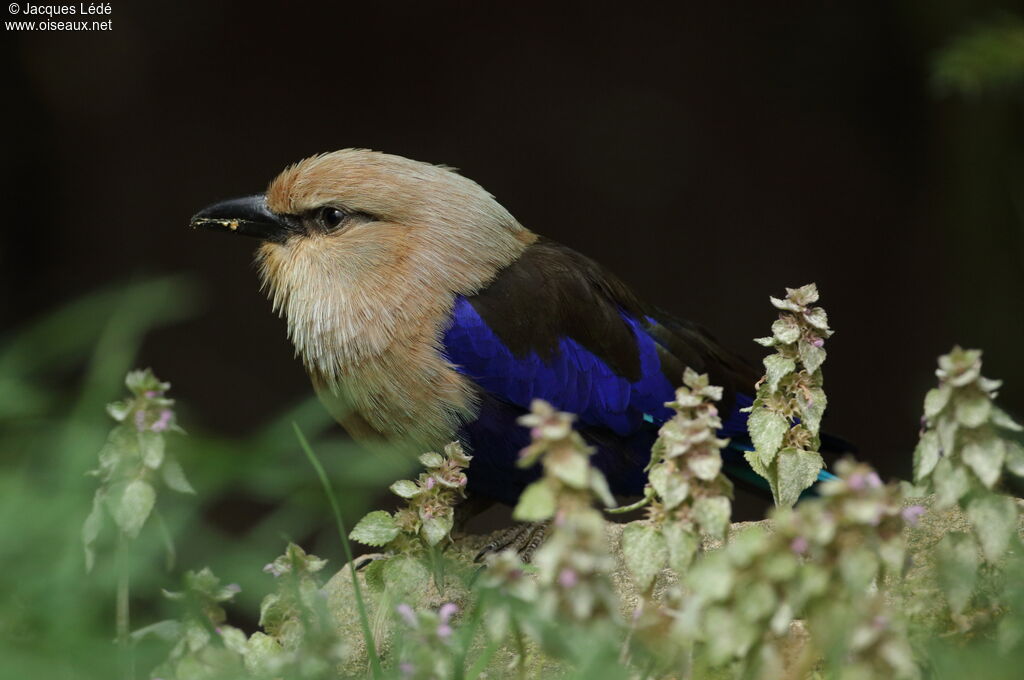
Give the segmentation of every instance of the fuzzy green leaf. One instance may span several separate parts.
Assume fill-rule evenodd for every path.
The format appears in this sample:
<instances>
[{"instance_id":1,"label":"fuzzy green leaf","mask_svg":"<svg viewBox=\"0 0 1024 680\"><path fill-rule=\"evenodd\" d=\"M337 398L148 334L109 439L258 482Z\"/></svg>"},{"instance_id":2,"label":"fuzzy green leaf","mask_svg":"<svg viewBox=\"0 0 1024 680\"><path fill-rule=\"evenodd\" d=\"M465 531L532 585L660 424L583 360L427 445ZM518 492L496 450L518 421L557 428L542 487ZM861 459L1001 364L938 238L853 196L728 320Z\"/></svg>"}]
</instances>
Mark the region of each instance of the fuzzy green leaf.
<instances>
[{"instance_id":1,"label":"fuzzy green leaf","mask_svg":"<svg viewBox=\"0 0 1024 680\"><path fill-rule=\"evenodd\" d=\"M1024 446L1017 442L1012 440L1005 440L1006 456L1005 464L1008 471L1016 476L1024 478Z\"/></svg>"},{"instance_id":2,"label":"fuzzy green leaf","mask_svg":"<svg viewBox=\"0 0 1024 680\"><path fill-rule=\"evenodd\" d=\"M992 403L986 394L977 389L964 389L955 398L955 410L956 418L960 425L967 428L975 428L987 422L991 413Z\"/></svg>"},{"instance_id":3,"label":"fuzzy green leaf","mask_svg":"<svg viewBox=\"0 0 1024 680\"><path fill-rule=\"evenodd\" d=\"M777 466L777 489L776 504L782 507L790 507L795 504L803 490L810 487L817 479L818 474L824 464L822 457L816 452L788 448L778 453Z\"/></svg>"},{"instance_id":4,"label":"fuzzy green leaf","mask_svg":"<svg viewBox=\"0 0 1024 680\"><path fill-rule=\"evenodd\" d=\"M419 456L419 461L424 467L429 469L443 466L444 460L442 456L435 452L428 452Z\"/></svg>"},{"instance_id":5,"label":"fuzzy green leaf","mask_svg":"<svg viewBox=\"0 0 1024 680\"><path fill-rule=\"evenodd\" d=\"M800 335L800 327L797 321L791 316L787 315L773 322L772 329L774 339L780 344L788 344L796 342Z\"/></svg>"},{"instance_id":6,"label":"fuzzy green leaf","mask_svg":"<svg viewBox=\"0 0 1024 680\"><path fill-rule=\"evenodd\" d=\"M744 453L744 458L756 473L763 478L768 479L770 475L770 472L768 467L764 465L760 457L756 451L748 451Z\"/></svg>"},{"instance_id":7,"label":"fuzzy green leaf","mask_svg":"<svg viewBox=\"0 0 1024 680\"><path fill-rule=\"evenodd\" d=\"M985 436L971 437L965 442L961 452L962 459L972 470L987 488L991 489L998 480L1001 473L1006 454L1004 441L990 432Z\"/></svg>"},{"instance_id":8,"label":"fuzzy green leaf","mask_svg":"<svg viewBox=\"0 0 1024 680\"><path fill-rule=\"evenodd\" d=\"M556 495L548 483L541 479L529 485L521 494L513 513L513 518L519 521L533 522L548 519L554 515L556 504Z\"/></svg>"},{"instance_id":9,"label":"fuzzy green leaf","mask_svg":"<svg viewBox=\"0 0 1024 680\"><path fill-rule=\"evenodd\" d=\"M926 418L931 419L937 416L947 405L952 394L952 388L947 385L943 385L939 387L929 390L925 397L924 406L924 414Z\"/></svg>"},{"instance_id":10,"label":"fuzzy green leaf","mask_svg":"<svg viewBox=\"0 0 1024 680\"><path fill-rule=\"evenodd\" d=\"M770 296L770 303L776 308L782 311L800 312L802 307L798 304L787 299L781 299Z\"/></svg>"},{"instance_id":11,"label":"fuzzy green leaf","mask_svg":"<svg viewBox=\"0 0 1024 680\"><path fill-rule=\"evenodd\" d=\"M701 557L687 573L686 580L691 589L711 601L715 601L727 598L732 589L734 581L734 572L728 564L725 554L721 551L713 551Z\"/></svg>"},{"instance_id":12,"label":"fuzzy green leaf","mask_svg":"<svg viewBox=\"0 0 1024 680\"><path fill-rule=\"evenodd\" d=\"M421 534L428 545L432 546L436 545L449 536L453 526L453 514L450 509L447 513L437 516L421 518Z\"/></svg>"},{"instance_id":13,"label":"fuzzy green leaf","mask_svg":"<svg viewBox=\"0 0 1024 680\"><path fill-rule=\"evenodd\" d=\"M91 571L94 564L95 556L94 544L104 524L105 514L103 508L103 494L102 489L98 489L94 495L91 512L83 523L81 534L85 556L85 567L87 572Z\"/></svg>"},{"instance_id":14,"label":"fuzzy green leaf","mask_svg":"<svg viewBox=\"0 0 1024 680\"><path fill-rule=\"evenodd\" d=\"M611 508L616 507L616 502L608 484L607 480L603 473L597 468L592 468L589 475L590 489L596 498L602 502L606 507Z\"/></svg>"},{"instance_id":15,"label":"fuzzy green leaf","mask_svg":"<svg viewBox=\"0 0 1024 680\"><path fill-rule=\"evenodd\" d=\"M935 428L939 438L940 449L944 454L948 455L956 449L956 436L958 428L958 422L953 418L939 418Z\"/></svg>"},{"instance_id":16,"label":"fuzzy green leaf","mask_svg":"<svg viewBox=\"0 0 1024 680\"><path fill-rule=\"evenodd\" d=\"M160 470L163 481L169 488L180 493L189 494L196 494L195 490L191 485L186 476L183 469L180 464L175 458L168 456L165 460Z\"/></svg>"},{"instance_id":17,"label":"fuzzy green leaf","mask_svg":"<svg viewBox=\"0 0 1024 680\"><path fill-rule=\"evenodd\" d=\"M668 566L679 574L685 573L693 561L699 546L699 539L697 535L677 522L671 522L661 528L666 541L668 552Z\"/></svg>"},{"instance_id":18,"label":"fuzzy green leaf","mask_svg":"<svg viewBox=\"0 0 1024 680\"><path fill-rule=\"evenodd\" d=\"M936 465L932 477L936 498L936 504L938 508L948 508L957 503L969 489L970 482L966 472L962 467L953 465L948 457L944 457Z\"/></svg>"},{"instance_id":19,"label":"fuzzy green leaf","mask_svg":"<svg viewBox=\"0 0 1024 680\"><path fill-rule=\"evenodd\" d=\"M938 437L936 431L926 431L921 436L917 446L914 452L914 479L915 483L919 483L931 474L940 458L940 453Z\"/></svg>"},{"instance_id":20,"label":"fuzzy green leaf","mask_svg":"<svg viewBox=\"0 0 1024 680\"><path fill-rule=\"evenodd\" d=\"M129 538L137 537L153 508L156 498L155 489L147 482L137 478L126 485L112 513L116 524Z\"/></svg>"},{"instance_id":21,"label":"fuzzy green leaf","mask_svg":"<svg viewBox=\"0 0 1024 680\"><path fill-rule=\"evenodd\" d=\"M1013 420L1013 418L997 406L993 404L991 415L991 421L995 426L1017 432L1024 430L1022 426Z\"/></svg>"},{"instance_id":22,"label":"fuzzy green leaf","mask_svg":"<svg viewBox=\"0 0 1024 680\"><path fill-rule=\"evenodd\" d=\"M819 330L824 331L828 331L828 321L826 311L820 307L815 307L808 310L804 314L804 318L810 325Z\"/></svg>"},{"instance_id":23,"label":"fuzzy green leaf","mask_svg":"<svg viewBox=\"0 0 1024 680\"><path fill-rule=\"evenodd\" d=\"M824 348L816 346L802 339L798 342L798 355L802 364L807 372L813 374L824 362L826 358L826 352Z\"/></svg>"},{"instance_id":24,"label":"fuzzy green leaf","mask_svg":"<svg viewBox=\"0 0 1024 680\"><path fill-rule=\"evenodd\" d=\"M967 506L966 513L986 559L990 562L995 562L1004 554L1018 527L1018 513L1016 503L1011 497L995 494L987 494L971 500Z\"/></svg>"},{"instance_id":25,"label":"fuzzy green leaf","mask_svg":"<svg viewBox=\"0 0 1024 680\"><path fill-rule=\"evenodd\" d=\"M668 510L676 507L686 499L689 493L689 485L686 480L679 475L669 473L666 465L662 464L652 469L649 478L651 485Z\"/></svg>"},{"instance_id":26,"label":"fuzzy green leaf","mask_svg":"<svg viewBox=\"0 0 1024 680\"><path fill-rule=\"evenodd\" d=\"M796 369L796 364L794 360L783 356L779 354L774 354L764 357L763 362L766 372L766 378L769 389L773 392L778 389L778 385L780 380L791 373Z\"/></svg>"},{"instance_id":27,"label":"fuzzy green leaf","mask_svg":"<svg viewBox=\"0 0 1024 680\"><path fill-rule=\"evenodd\" d=\"M669 554L666 540L659 529L651 525L633 521L623 529L621 540L623 558L639 590L644 593L650 588L656 576L668 563Z\"/></svg>"},{"instance_id":28,"label":"fuzzy green leaf","mask_svg":"<svg viewBox=\"0 0 1024 680\"><path fill-rule=\"evenodd\" d=\"M545 460L545 466L560 480L569 487L582 490L588 488L588 479L590 467L588 460L581 454L573 452L568 455L549 455Z\"/></svg>"},{"instance_id":29,"label":"fuzzy green leaf","mask_svg":"<svg viewBox=\"0 0 1024 680\"><path fill-rule=\"evenodd\" d=\"M722 465L721 455L714 451L714 453L701 455L693 455L687 458L687 465L697 478L704 481L712 481L719 475Z\"/></svg>"},{"instance_id":30,"label":"fuzzy green leaf","mask_svg":"<svg viewBox=\"0 0 1024 680\"><path fill-rule=\"evenodd\" d=\"M872 550L864 547L845 551L843 556L839 563L839 570L844 582L850 587L850 592L863 592L870 584L878 572L879 564L878 559Z\"/></svg>"},{"instance_id":31,"label":"fuzzy green leaf","mask_svg":"<svg viewBox=\"0 0 1024 680\"><path fill-rule=\"evenodd\" d=\"M820 388L812 388L807 392L800 390L796 392L796 401L800 412L802 424L813 434L818 435L820 428L820 423L827 406L827 398L825 392Z\"/></svg>"},{"instance_id":32,"label":"fuzzy green leaf","mask_svg":"<svg viewBox=\"0 0 1024 680\"><path fill-rule=\"evenodd\" d=\"M423 561L414 557L405 555L397 555L384 561L381 574L386 590L392 593L393 598L399 602L409 597L417 597L416 593L422 593L424 585L432 579L430 571Z\"/></svg>"},{"instance_id":33,"label":"fuzzy green leaf","mask_svg":"<svg viewBox=\"0 0 1024 680\"><path fill-rule=\"evenodd\" d=\"M165 449L165 441L163 435L150 431L143 431L138 434L138 440L140 453L144 464L151 469L155 469L159 468L164 459Z\"/></svg>"},{"instance_id":34,"label":"fuzzy green leaf","mask_svg":"<svg viewBox=\"0 0 1024 680\"><path fill-rule=\"evenodd\" d=\"M713 496L711 497L701 497L694 502L693 511L694 519L703 531L715 538L720 539L724 538L729 525L731 506L729 499L721 496Z\"/></svg>"},{"instance_id":35,"label":"fuzzy green leaf","mask_svg":"<svg viewBox=\"0 0 1024 680\"><path fill-rule=\"evenodd\" d=\"M960 532L946 534L937 545L935 550L938 581L954 613L961 613L968 603L973 591L979 564L979 558L974 540L969 536Z\"/></svg>"},{"instance_id":36,"label":"fuzzy green leaf","mask_svg":"<svg viewBox=\"0 0 1024 680\"><path fill-rule=\"evenodd\" d=\"M748 419L748 430L752 441L759 457L764 465L768 465L774 458L781 445L783 437L789 428L789 421L780 414L763 407L753 409Z\"/></svg>"},{"instance_id":37,"label":"fuzzy green leaf","mask_svg":"<svg viewBox=\"0 0 1024 680\"><path fill-rule=\"evenodd\" d=\"M409 499L421 494L422 490L417 483L410 480L398 480L389 487L390 491L402 498Z\"/></svg>"},{"instance_id":38,"label":"fuzzy green leaf","mask_svg":"<svg viewBox=\"0 0 1024 680\"><path fill-rule=\"evenodd\" d=\"M368 513L359 521L349 534L350 539L372 547L382 547L394 539L399 535L400 530L391 514L383 510L379 510Z\"/></svg>"}]
</instances>

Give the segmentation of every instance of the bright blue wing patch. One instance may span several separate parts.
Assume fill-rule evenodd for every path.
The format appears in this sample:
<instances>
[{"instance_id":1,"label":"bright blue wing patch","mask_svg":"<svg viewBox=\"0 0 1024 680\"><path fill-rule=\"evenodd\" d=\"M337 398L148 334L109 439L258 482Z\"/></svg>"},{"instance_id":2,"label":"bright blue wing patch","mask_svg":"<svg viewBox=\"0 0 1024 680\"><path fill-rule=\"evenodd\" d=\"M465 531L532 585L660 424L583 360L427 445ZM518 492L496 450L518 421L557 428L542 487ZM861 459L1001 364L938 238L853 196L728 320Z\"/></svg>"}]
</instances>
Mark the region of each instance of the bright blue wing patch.
<instances>
[{"instance_id":1,"label":"bright blue wing patch","mask_svg":"<svg viewBox=\"0 0 1024 680\"><path fill-rule=\"evenodd\" d=\"M671 410L663 405L674 397L674 388L661 372L655 341L644 332L639 322L627 316L622 317L636 338L640 361L640 378L634 382L618 375L602 360L574 339L566 337L560 340L558 349L550 360L546 361L533 352L523 357L514 356L465 298L457 297L452 315L452 325L446 331L443 341L447 357L457 369L484 389L526 409L535 398L544 399L562 410L575 413L582 424L606 427L622 437L635 432L647 424L659 424L671 416Z\"/></svg>"}]
</instances>

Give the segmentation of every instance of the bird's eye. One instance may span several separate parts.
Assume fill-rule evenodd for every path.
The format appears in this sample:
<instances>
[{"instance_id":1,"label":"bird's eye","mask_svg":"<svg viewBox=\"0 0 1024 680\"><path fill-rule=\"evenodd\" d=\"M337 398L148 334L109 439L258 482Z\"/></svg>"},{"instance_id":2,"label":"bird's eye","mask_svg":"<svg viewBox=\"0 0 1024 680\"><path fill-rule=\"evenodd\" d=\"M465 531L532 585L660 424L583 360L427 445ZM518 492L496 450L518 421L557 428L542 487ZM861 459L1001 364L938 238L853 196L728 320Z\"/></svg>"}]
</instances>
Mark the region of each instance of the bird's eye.
<instances>
[{"instance_id":1,"label":"bird's eye","mask_svg":"<svg viewBox=\"0 0 1024 680\"><path fill-rule=\"evenodd\" d=\"M338 227L345 218L345 213L336 207L326 206L320 209L319 218L322 224L327 228L332 229Z\"/></svg>"}]
</instances>

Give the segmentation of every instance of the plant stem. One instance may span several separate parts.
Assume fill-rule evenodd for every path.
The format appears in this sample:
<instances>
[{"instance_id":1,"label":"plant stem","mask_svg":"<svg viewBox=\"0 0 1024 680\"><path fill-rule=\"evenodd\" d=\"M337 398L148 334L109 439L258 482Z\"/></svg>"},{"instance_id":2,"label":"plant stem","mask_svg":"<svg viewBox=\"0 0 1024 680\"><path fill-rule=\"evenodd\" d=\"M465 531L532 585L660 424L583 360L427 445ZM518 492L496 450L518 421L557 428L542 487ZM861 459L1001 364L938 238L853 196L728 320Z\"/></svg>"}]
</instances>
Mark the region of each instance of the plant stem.
<instances>
[{"instance_id":1,"label":"plant stem","mask_svg":"<svg viewBox=\"0 0 1024 680\"><path fill-rule=\"evenodd\" d=\"M116 627L117 639L121 654L122 672L125 680L133 680L135 674L133 653L130 635L130 572L127 565L128 543L129 539L121 530L118 535L116 560L118 575L116 597Z\"/></svg>"},{"instance_id":2,"label":"plant stem","mask_svg":"<svg viewBox=\"0 0 1024 680\"><path fill-rule=\"evenodd\" d=\"M352 580L355 599L373 677L378 680L382 677L383 671L369 623L369 619L367 613L353 560L353 556L348 538L348 534L343 521L338 504L325 471L297 424L293 421L293 428L302 448L315 470L324 488L329 500L339 532Z\"/></svg>"}]
</instances>

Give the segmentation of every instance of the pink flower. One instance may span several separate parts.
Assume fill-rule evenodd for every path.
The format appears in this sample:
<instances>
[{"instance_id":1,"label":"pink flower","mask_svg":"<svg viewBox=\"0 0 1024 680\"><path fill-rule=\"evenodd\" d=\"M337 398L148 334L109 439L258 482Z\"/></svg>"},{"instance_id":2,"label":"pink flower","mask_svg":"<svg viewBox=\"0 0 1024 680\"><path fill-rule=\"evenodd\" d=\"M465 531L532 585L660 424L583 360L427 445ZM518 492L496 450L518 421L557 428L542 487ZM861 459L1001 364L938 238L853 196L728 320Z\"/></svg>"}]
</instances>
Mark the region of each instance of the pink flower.
<instances>
[{"instance_id":1,"label":"pink flower","mask_svg":"<svg viewBox=\"0 0 1024 680\"><path fill-rule=\"evenodd\" d=\"M821 338L815 338L812 342L811 344L815 347L819 348L823 346L824 342L825 341Z\"/></svg>"},{"instance_id":2,"label":"pink flower","mask_svg":"<svg viewBox=\"0 0 1024 680\"><path fill-rule=\"evenodd\" d=\"M404 603L396 606L396 611L409 626L416 627L418 622L415 613L409 605Z\"/></svg>"},{"instance_id":3,"label":"pink flower","mask_svg":"<svg viewBox=\"0 0 1024 680\"><path fill-rule=\"evenodd\" d=\"M790 549L797 554L804 554L807 550L809 546L808 540L802 536L797 536L790 542Z\"/></svg>"},{"instance_id":4,"label":"pink flower","mask_svg":"<svg viewBox=\"0 0 1024 680\"><path fill-rule=\"evenodd\" d=\"M440 624L436 631L437 636L442 639L446 639L450 637L452 633L452 628L447 624Z\"/></svg>"},{"instance_id":5,"label":"pink flower","mask_svg":"<svg viewBox=\"0 0 1024 680\"><path fill-rule=\"evenodd\" d=\"M453 615L457 613L459 610L458 606L453 603L444 603L439 610L439 617L442 623L447 623Z\"/></svg>"},{"instance_id":6,"label":"pink flower","mask_svg":"<svg viewBox=\"0 0 1024 680\"><path fill-rule=\"evenodd\" d=\"M901 512L901 517L909 526L917 526L919 519L926 511L925 507L918 505L905 507Z\"/></svg>"},{"instance_id":7,"label":"pink flower","mask_svg":"<svg viewBox=\"0 0 1024 680\"><path fill-rule=\"evenodd\" d=\"M561 586L565 588L572 588L578 583L578 577L575 571L569 568L564 568L559 574L558 581Z\"/></svg>"},{"instance_id":8,"label":"pink flower","mask_svg":"<svg viewBox=\"0 0 1024 680\"><path fill-rule=\"evenodd\" d=\"M170 409L163 409L161 412L157 420L151 425L150 429L155 432L161 432L169 428L171 418L174 416Z\"/></svg>"}]
</instances>

